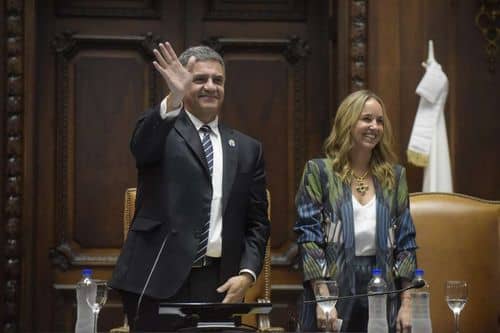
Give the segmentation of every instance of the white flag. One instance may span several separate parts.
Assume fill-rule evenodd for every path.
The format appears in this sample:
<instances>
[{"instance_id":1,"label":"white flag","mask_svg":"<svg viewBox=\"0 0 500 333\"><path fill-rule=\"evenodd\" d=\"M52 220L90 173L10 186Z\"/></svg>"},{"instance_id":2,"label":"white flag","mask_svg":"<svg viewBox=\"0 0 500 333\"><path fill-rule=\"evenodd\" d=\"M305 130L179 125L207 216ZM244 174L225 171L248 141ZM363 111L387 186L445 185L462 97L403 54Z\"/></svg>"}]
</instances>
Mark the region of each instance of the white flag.
<instances>
[{"instance_id":1,"label":"white flag","mask_svg":"<svg viewBox=\"0 0 500 333\"><path fill-rule=\"evenodd\" d=\"M411 163L425 168L424 171L423 192L453 192L451 169L445 120L444 115L444 108L448 92L448 80L440 65L436 62L433 56L427 62L426 71L415 92L420 96L420 100L411 135L407 153L408 159Z\"/></svg>"}]
</instances>

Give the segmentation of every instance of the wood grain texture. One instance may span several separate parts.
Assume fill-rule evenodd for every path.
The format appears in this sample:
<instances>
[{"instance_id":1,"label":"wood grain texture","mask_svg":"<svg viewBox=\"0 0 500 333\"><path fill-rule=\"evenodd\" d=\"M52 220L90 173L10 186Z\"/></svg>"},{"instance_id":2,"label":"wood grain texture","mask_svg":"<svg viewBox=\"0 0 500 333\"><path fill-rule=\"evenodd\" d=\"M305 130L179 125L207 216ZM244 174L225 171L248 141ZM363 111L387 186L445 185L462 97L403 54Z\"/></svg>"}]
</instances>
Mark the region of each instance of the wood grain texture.
<instances>
[{"instance_id":1,"label":"wood grain texture","mask_svg":"<svg viewBox=\"0 0 500 333\"><path fill-rule=\"evenodd\" d=\"M437 2L428 0L422 1L412 0L403 2L392 0L370 1L369 80L369 87L381 96L385 102L394 128L397 145L397 151L401 161L408 168L408 179L410 191L421 191L423 175L422 169L409 165L406 160L406 152L419 100L415 90L425 71L421 64L427 57L428 40L434 40L435 57L442 66L449 79L449 91L445 112L455 192L464 193L492 200L500 198L500 191L497 185L500 181L500 175L497 171L500 165L499 155L491 152L500 151L500 141L494 137L500 129L498 110L500 75L488 72L488 62L484 56L483 43L480 32L474 24L474 17L480 3L472 2L447 1ZM478 178L469 175L483 175Z\"/></svg>"},{"instance_id":2,"label":"wood grain texture","mask_svg":"<svg viewBox=\"0 0 500 333\"><path fill-rule=\"evenodd\" d=\"M398 156L407 169L410 192L421 190L422 170L407 164L405 154L418 103L415 89L424 72L421 63L427 57L427 40L434 39L436 57L449 77L450 89L445 112L456 191L488 199L500 199L499 150L499 74L490 74L484 51L484 38L473 22L480 2L416 0L400 1L396 0L246 1L112 1L9 1L0 6L1 28L0 101L6 111L0 115L0 172L0 199L3 227L0 231L1 256L6 269L0 276L0 320L5 331L53 331L55 327L71 330L72 298L68 292L55 291L54 284L68 285L77 282L81 265L92 265L98 277L108 278L121 245L120 212L121 197L124 187L135 186L135 167L128 151L128 140L136 118L147 107L159 101L167 92L161 78L154 74L141 44L130 40L130 35L171 41L177 51L212 39L225 42L222 47L228 68L227 97L223 120L262 141L266 155L268 179L273 198L273 281L277 305L290 304L301 282L295 259L293 226L295 217L294 198L297 184L305 161L322 155L322 143L328 134L338 104L355 87L368 87L384 98L395 132ZM273 325L287 327L289 313L280 310L272 319ZM106 310L102 322L117 323L116 312ZM66 311L62 316L55 316L55 306ZM88 36L73 43L68 36ZM70 47L65 51L57 52L57 47ZM48 249L57 250L49 257Z\"/></svg>"}]
</instances>

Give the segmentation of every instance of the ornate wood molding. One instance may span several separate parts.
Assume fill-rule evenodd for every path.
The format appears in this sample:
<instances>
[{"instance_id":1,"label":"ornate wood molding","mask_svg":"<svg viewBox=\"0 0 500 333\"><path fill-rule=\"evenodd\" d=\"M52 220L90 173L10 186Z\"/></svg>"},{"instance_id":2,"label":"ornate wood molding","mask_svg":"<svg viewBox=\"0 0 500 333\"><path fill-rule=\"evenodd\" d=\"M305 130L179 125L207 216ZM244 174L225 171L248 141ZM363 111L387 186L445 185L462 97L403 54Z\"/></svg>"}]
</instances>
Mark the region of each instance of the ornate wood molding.
<instances>
[{"instance_id":1,"label":"ornate wood molding","mask_svg":"<svg viewBox=\"0 0 500 333\"><path fill-rule=\"evenodd\" d=\"M57 155L57 175L56 192L58 196L57 200L58 204L56 214L56 227L57 246L50 250L50 257L53 264L64 272L72 265L98 265L111 266L116 263L116 256L90 256L79 251L70 237L70 228L69 223L71 214L69 201L71 195L70 191L71 160L74 156L73 147L74 140L73 132L68 129L73 125L71 111L68 104L70 87L69 77L70 63L79 51L88 49L93 50L103 49L120 50L135 50L149 62L154 57L153 50L160 39L149 33L144 36L117 36L85 35L75 34L71 32L66 32L56 36L53 42L53 47L56 53L57 69L56 85L58 98L57 107L57 137L56 141ZM150 103L154 104L156 85L154 70L150 65L149 84L148 82Z\"/></svg>"},{"instance_id":2,"label":"ornate wood molding","mask_svg":"<svg viewBox=\"0 0 500 333\"><path fill-rule=\"evenodd\" d=\"M308 43L296 36L293 36L287 39L278 39L242 38L234 38L210 37L202 42L202 44L209 46L218 52L222 55L226 52L250 51L272 53L282 53L285 58L290 64L295 65L301 60L307 57L310 52L310 47Z\"/></svg>"},{"instance_id":3,"label":"ornate wood molding","mask_svg":"<svg viewBox=\"0 0 500 333\"><path fill-rule=\"evenodd\" d=\"M96 6L94 1L89 1L86 3L82 3L82 1L76 1L60 0L56 0L56 14L59 16L93 17L145 18L160 18L160 0L142 1L137 1L138 4L144 4L140 7L117 7L116 2L110 0L108 5L105 1L98 1L101 3Z\"/></svg>"},{"instance_id":4,"label":"ornate wood molding","mask_svg":"<svg viewBox=\"0 0 500 333\"><path fill-rule=\"evenodd\" d=\"M49 256L53 265L57 267L62 271L66 271L72 266L114 266L117 260L117 256L93 256L81 254L70 246L70 244L66 243L60 243L56 248L49 250Z\"/></svg>"},{"instance_id":5,"label":"ornate wood molding","mask_svg":"<svg viewBox=\"0 0 500 333\"><path fill-rule=\"evenodd\" d=\"M4 247L5 259L4 267L5 277L4 293L5 291L5 308L3 328L3 332L18 332L19 328L20 291L22 259L21 254L21 234L23 219L22 213L23 201L23 162L24 148L23 144L24 78L23 67L24 51L24 6L23 1L12 1L5 1L6 25L6 118L5 145L6 158L4 162L6 178L4 195L5 199L4 215L5 241Z\"/></svg>"},{"instance_id":6,"label":"ornate wood molding","mask_svg":"<svg viewBox=\"0 0 500 333\"><path fill-rule=\"evenodd\" d=\"M235 20L240 21L244 20L261 21L304 21L306 18L306 0L270 1L259 1L256 3L247 0L236 3L233 1L209 0L206 12L204 19L209 20Z\"/></svg>"},{"instance_id":7,"label":"ornate wood molding","mask_svg":"<svg viewBox=\"0 0 500 333\"><path fill-rule=\"evenodd\" d=\"M277 255L273 255L271 261L271 262L273 266L287 266L291 267L296 270L299 269L298 260L298 246L296 243L292 243L286 250L284 253Z\"/></svg>"},{"instance_id":8,"label":"ornate wood molding","mask_svg":"<svg viewBox=\"0 0 500 333\"><path fill-rule=\"evenodd\" d=\"M486 40L486 46L485 48L487 56L488 66L488 71L492 74L496 72L496 60L498 52L498 44L500 40L500 0L482 0L481 5L476 15L475 20L477 26Z\"/></svg>"},{"instance_id":9,"label":"ornate wood molding","mask_svg":"<svg viewBox=\"0 0 500 333\"><path fill-rule=\"evenodd\" d=\"M349 89L351 92L366 88L368 81L367 67L368 49L368 0L350 0L349 17L349 47L349 62L350 66L349 71Z\"/></svg>"}]
</instances>

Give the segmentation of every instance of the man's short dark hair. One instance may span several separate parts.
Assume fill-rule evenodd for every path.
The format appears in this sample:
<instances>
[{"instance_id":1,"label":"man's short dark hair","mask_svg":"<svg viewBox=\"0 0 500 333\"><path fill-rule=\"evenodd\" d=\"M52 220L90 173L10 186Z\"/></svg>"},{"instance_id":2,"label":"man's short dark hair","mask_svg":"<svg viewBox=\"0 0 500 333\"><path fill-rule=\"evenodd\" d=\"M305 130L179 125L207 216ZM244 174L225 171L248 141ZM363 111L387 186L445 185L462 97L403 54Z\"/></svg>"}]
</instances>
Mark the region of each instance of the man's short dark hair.
<instances>
[{"instance_id":1,"label":"man's short dark hair","mask_svg":"<svg viewBox=\"0 0 500 333\"><path fill-rule=\"evenodd\" d=\"M183 66L186 66L190 57L193 56L196 58L196 61L207 61L211 60L219 62L225 70L225 65L223 59L220 54L211 48L207 46L195 46L187 49L180 55L178 59Z\"/></svg>"}]
</instances>

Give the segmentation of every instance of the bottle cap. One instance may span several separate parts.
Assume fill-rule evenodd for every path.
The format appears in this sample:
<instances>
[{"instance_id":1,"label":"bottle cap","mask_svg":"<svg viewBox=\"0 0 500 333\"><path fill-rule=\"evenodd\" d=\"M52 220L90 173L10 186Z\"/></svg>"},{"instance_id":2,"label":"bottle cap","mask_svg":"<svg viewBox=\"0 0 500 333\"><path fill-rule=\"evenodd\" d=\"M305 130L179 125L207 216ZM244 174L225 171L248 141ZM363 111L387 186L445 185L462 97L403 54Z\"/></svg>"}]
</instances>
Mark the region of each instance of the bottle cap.
<instances>
[{"instance_id":1,"label":"bottle cap","mask_svg":"<svg viewBox=\"0 0 500 333\"><path fill-rule=\"evenodd\" d=\"M82 272L82 276L84 276L88 277L92 276L93 272L92 269L86 268L87 269L83 269Z\"/></svg>"},{"instance_id":2,"label":"bottle cap","mask_svg":"<svg viewBox=\"0 0 500 333\"><path fill-rule=\"evenodd\" d=\"M372 271L372 275L377 276L381 276L382 272L381 269L377 268L373 268Z\"/></svg>"},{"instance_id":3,"label":"bottle cap","mask_svg":"<svg viewBox=\"0 0 500 333\"><path fill-rule=\"evenodd\" d=\"M416 269L415 272L415 276L421 277L424 276L424 270L422 269Z\"/></svg>"}]
</instances>

